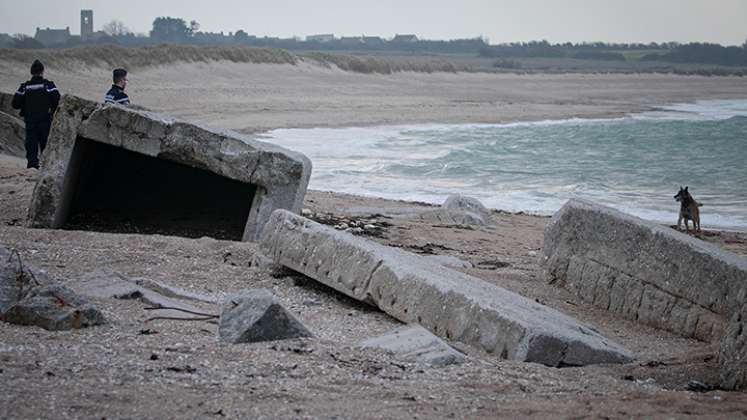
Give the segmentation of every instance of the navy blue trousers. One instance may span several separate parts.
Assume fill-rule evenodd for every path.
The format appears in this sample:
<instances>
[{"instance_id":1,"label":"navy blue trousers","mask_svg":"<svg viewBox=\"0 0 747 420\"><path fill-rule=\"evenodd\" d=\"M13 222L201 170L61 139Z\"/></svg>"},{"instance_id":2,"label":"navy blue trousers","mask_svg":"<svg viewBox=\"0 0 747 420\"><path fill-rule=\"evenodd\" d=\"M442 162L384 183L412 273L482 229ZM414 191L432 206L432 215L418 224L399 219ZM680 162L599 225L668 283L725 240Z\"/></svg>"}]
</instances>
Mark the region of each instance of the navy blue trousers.
<instances>
[{"instance_id":1,"label":"navy blue trousers","mask_svg":"<svg viewBox=\"0 0 747 420\"><path fill-rule=\"evenodd\" d=\"M27 163L27 168L39 168L39 159L46 146L51 124L51 121L41 121L39 122L26 122L26 140L25 144Z\"/></svg>"}]
</instances>

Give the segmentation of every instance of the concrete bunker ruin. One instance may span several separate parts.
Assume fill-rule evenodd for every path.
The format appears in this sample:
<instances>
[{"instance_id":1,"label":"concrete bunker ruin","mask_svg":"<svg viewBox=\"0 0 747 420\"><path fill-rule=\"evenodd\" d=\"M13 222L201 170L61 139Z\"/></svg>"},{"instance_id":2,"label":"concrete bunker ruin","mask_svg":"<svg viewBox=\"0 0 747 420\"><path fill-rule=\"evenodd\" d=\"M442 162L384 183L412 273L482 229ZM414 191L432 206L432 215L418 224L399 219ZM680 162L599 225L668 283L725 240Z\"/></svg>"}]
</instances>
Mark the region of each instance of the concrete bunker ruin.
<instances>
[{"instance_id":1,"label":"concrete bunker ruin","mask_svg":"<svg viewBox=\"0 0 747 420\"><path fill-rule=\"evenodd\" d=\"M236 134L212 131L186 123L167 120L152 113L109 105L101 105L67 95L62 101L52 129L29 212L29 224L34 227L56 228L126 233L160 234L193 237L209 236L220 239L253 241L257 238L272 211L279 208L296 212L300 210L312 166L305 156L268 144L244 138Z\"/></svg>"}]
</instances>

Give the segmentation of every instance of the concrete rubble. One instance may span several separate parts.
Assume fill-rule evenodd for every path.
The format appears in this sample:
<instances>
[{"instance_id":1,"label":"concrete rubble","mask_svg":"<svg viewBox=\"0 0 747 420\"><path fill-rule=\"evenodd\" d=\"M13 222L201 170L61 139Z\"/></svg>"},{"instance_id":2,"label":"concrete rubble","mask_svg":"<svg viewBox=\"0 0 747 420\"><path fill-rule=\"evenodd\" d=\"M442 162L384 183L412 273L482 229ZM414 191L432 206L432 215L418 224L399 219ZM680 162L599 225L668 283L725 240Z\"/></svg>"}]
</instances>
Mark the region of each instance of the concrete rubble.
<instances>
[{"instance_id":1,"label":"concrete rubble","mask_svg":"<svg viewBox=\"0 0 747 420\"><path fill-rule=\"evenodd\" d=\"M14 324L36 326L49 330L64 330L81 328L101 324L105 322L103 315L92 305L68 288L58 283L54 283L43 273L31 266L25 264L17 252L0 246L0 320Z\"/></svg>"},{"instance_id":2,"label":"concrete rubble","mask_svg":"<svg viewBox=\"0 0 747 420\"><path fill-rule=\"evenodd\" d=\"M550 366L579 366L598 363L625 363L633 358L627 350L568 316L511 292L462 273L432 264L413 254L365 240L324 226L283 210L276 210L261 236L260 251L277 263L308 276L353 298L373 305L405 323L418 323L438 336L474 346L498 357L514 360L540 363Z\"/></svg>"},{"instance_id":3,"label":"concrete rubble","mask_svg":"<svg viewBox=\"0 0 747 420\"><path fill-rule=\"evenodd\" d=\"M392 352L398 360L410 362L416 362L438 367L463 363L465 359L464 355L451 347L441 339L419 325L402 326L381 336L362 341L358 346L364 348L377 348Z\"/></svg>"},{"instance_id":4,"label":"concrete rubble","mask_svg":"<svg viewBox=\"0 0 747 420\"><path fill-rule=\"evenodd\" d=\"M221 305L218 332L219 338L223 341L234 344L281 340L296 338L312 337L313 336L304 325L285 309L270 291L266 289L252 289L243 291L227 296Z\"/></svg>"},{"instance_id":5,"label":"concrete rubble","mask_svg":"<svg viewBox=\"0 0 747 420\"><path fill-rule=\"evenodd\" d=\"M51 284L33 288L19 301L6 310L0 317L3 321L20 325L36 326L53 331L77 329L99 325L106 323L104 316L97 308L68 288L60 284Z\"/></svg>"},{"instance_id":6,"label":"concrete rubble","mask_svg":"<svg viewBox=\"0 0 747 420\"><path fill-rule=\"evenodd\" d=\"M0 315L23 298L32 288L47 282L47 278L32 267L25 265L20 254L13 250L0 246Z\"/></svg>"},{"instance_id":7,"label":"concrete rubble","mask_svg":"<svg viewBox=\"0 0 747 420\"><path fill-rule=\"evenodd\" d=\"M311 169L310 161L303 155L269 144L249 139L235 133L215 131L182 122L170 120L151 112L95 103L76 97L67 95L62 98L50 135L30 207L28 221L31 227L61 228L78 206L87 205L81 196L88 194L86 185L100 178L112 180L95 191L98 196L110 193L114 199L121 199L116 188L125 188L138 174L107 173L113 162L128 170L130 162L137 162L138 168L146 167L166 183L179 170L205 183L193 183L184 195L211 194L217 185L234 192L229 196L223 195L222 209L226 210L229 204L248 215L242 223L239 238L248 241L256 240L273 210L282 209L300 212ZM144 197L128 197L128 204L140 201L146 206L172 188L164 188L159 191L131 191L127 193ZM188 207L215 200L193 198ZM142 182L143 188L151 188L146 179ZM177 183L174 187L185 187ZM176 198L164 202L172 203Z\"/></svg>"}]
</instances>

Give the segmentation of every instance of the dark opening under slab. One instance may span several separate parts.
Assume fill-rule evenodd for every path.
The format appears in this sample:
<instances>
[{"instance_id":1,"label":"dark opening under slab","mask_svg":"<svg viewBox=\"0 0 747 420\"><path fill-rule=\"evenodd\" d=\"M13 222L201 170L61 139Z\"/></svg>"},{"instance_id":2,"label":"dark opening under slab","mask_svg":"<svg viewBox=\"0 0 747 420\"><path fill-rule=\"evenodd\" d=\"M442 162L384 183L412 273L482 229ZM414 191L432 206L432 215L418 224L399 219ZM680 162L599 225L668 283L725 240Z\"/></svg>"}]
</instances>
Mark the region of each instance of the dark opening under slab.
<instances>
[{"instance_id":1,"label":"dark opening under slab","mask_svg":"<svg viewBox=\"0 0 747 420\"><path fill-rule=\"evenodd\" d=\"M160 159L78 137L68 171L65 191L62 229L69 229L124 233L158 234L191 237L211 236L218 239L241 240L256 191L256 186L223 177L207 171L166 160Z\"/></svg>"}]
</instances>

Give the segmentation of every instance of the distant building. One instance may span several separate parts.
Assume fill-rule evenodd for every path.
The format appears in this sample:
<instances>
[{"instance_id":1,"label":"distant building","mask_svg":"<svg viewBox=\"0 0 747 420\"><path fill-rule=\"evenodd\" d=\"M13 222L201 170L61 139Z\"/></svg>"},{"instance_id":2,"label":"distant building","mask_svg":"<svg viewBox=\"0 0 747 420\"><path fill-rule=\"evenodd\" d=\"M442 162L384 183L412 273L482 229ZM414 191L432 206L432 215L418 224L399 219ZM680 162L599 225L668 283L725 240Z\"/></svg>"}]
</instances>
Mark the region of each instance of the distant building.
<instances>
[{"instance_id":1,"label":"distant building","mask_svg":"<svg viewBox=\"0 0 747 420\"><path fill-rule=\"evenodd\" d=\"M401 43L411 43L419 41L418 37L416 35L410 34L397 34L392 41L392 42Z\"/></svg>"},{"instance_id":2,"label":"distant building","mask_svg":"<svg viewBox=\"0 0 747 420\"><path fill-rule=\"evenodd\" d=\"M83 42L91 40L94 33L93 26L93 10L81 10L80 15L80 37Z\"/></svg>"},{"instance_id":3,"label":"distant building","mask_svg":"<svg viewBox=\"0 0 747 420\"><path fill-rule=\"evenodd\" d=\"M306 36L305 40L308 42L318 42L323 43L330 42L335 40L334 34L320 34L316 35L312 35Z\"/></svg>"},{"instance_id":4,"label":"distant building","mask_svg":"<svg viewBox=\"0 0 747 420\"><path fill-rule=\"evenodd\" d=\"M348 46L354 46L363 44L363 37L341 37L339 42L343 45Z\"/></svg>"},{"instance_id":5,"label":"distant building","mask_svg":"<svg viewBox=\"0 0 747 420\"><path fill-rule=\"evenodd\" d=\"M0 33L0 48L9 48L13 46L15 42L14 38L8 34L2 33Z\"/></svg>"},{"instance_id":6,"label":"distant building","mask_svg":"<svg viewBox=\"0 0 747 420\"><path fill-rule=\"evenodd\" d=\"M36 30L35 39L45 46L48 47L62 46L67 44L71 37L69 27L65 29L52 29L48 28L44 29L38 28Z\"/></svg>"},{"instance_id":7,"label":"distant building","mask_svg":"<svg viewBox=\"0 0 747 420\"><path fill-rule=\"evenodd\" d=\"M381 37L371 36L366 36L362 37L362 42L367 45L382 45L386 42Z\"/></svg>"}]
</instances>

